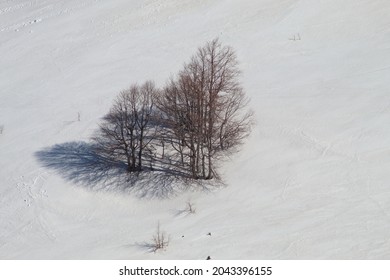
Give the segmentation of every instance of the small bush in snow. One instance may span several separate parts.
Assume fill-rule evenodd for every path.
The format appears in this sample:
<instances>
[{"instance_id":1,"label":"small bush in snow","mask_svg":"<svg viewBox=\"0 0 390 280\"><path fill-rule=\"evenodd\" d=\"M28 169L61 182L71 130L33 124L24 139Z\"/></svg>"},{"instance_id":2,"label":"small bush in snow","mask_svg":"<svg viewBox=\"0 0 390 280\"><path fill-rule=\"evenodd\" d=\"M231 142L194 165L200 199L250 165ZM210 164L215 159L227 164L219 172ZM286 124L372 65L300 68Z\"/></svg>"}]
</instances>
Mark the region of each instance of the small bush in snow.
<instances>
[{"instance_id":1,"label":"small bush in snow","mask_svg":"<svg viewBox=\"0 0 390 280\"><path fill-rule=\"evenodd\" d=\"M164 249L168 246L169 242L169 238L167 237L165 233L160 230L160 223L158 223L156 232L154 236L153 237L153 246L152 251L155 252L159 250Z\"/></svg>"},{"instance_id":2,"label":"small bush in snow","mask_svg":"<svg viewBox=\"0 0 390 280\"><path fill-rule=\"evenodd\" d=\"M193 203L189 201L187 203L186 211L191 214L195 214L196 212L196 208L195 208Z\"/></svg>"}]
</instances>

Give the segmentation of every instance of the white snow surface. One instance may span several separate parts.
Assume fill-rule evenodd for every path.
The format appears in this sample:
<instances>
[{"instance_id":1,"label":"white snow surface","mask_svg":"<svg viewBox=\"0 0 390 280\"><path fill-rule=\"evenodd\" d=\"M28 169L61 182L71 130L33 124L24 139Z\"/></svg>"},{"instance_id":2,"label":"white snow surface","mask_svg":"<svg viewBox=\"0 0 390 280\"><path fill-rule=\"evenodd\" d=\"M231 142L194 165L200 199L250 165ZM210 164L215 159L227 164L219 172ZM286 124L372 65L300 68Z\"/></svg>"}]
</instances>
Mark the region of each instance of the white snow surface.
<instances>
[{"instance_id":1,"label":"white snow surface","mask_svg":"<svg viewBox=\"0 0 390 280\"><path fill-rule=\"evenodd\" d=\"M208 255L213 259L390 259L390 0L144 0L0 0L0 125L3 129L0 135L0 259L205 259ZM184 189L180 184L167 189L155 182L145 185L143 189L106 184L85 166L74 164L68 154L81 152L119 92L133 83L153 79L162 87L169 76L174 75L198 48L216 37L236 50L242 72L240 78L255 111L256 125L241 150L220 167L226 186ZM156 230L157 222L171 239L165 251L149 252L147 246ZM45 166L39 156L51 149L56 168ZM195 215L182 212L189 200L196 208Z\"/></svg>"}]
</instances>

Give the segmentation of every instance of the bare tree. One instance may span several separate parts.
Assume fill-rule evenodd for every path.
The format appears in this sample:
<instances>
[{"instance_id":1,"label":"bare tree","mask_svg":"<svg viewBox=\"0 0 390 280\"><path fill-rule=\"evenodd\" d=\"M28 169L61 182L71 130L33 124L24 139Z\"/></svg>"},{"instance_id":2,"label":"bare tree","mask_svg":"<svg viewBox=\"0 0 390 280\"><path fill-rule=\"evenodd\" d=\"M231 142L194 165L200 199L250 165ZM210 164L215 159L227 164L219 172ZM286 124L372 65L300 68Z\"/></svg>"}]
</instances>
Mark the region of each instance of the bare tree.
<instances>
[{"instance_id":1,"label":"bare tree","mask_svg":"<svg viewBox=\"0 0 390 280\"><path fill-rule=\"evenodd\" d=\"M165 127L169 129L168 139L174 149L180 156L182 163L186 165L192 177L196 179L211 179L217 175L215 166L215 162L234 150L250 132L252 121L252 112L246 109L248 102L243 90L238 81L239 73L236 56L232 48L227 46L222 46L216 39L199 48L197 52L178 74L176 78L172 78L167 84L158 99L158 106L164 117Z\"/></svg>"},{"instance_id":2,"label":"bare tree","mask_svg":"<svg viewBox=\"0 0 390 280\"><path fill-rule=\"evenodd\" d=\"M117 97L109 113L105 116L98 132L94 139L99 152L116 159L123 159L126 163L129 172L142 170L142 160L145 152L149 144L154 138L156 132L156 128L152 122L154 106L154 99L157 91L153 82L148 81L139 87L136 83L128 89L121 92Z\"/></svg>"}]
</instances>

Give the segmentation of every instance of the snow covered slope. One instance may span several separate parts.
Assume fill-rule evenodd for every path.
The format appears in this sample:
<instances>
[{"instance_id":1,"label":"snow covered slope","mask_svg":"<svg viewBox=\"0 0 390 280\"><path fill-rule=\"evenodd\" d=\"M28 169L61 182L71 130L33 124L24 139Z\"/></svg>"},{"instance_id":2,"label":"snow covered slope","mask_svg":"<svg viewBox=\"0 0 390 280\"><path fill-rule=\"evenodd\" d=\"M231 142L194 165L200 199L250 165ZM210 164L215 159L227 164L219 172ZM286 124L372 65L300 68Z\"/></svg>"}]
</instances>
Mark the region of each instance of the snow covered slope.
<instances>
[{"instance_id":1,"label":"snow covered slope","mask_svg":"<svg viewBox=\"0 0 390 280\"><path fill-rule=\"evenodd\" d=\"M0 259L204 259L209 255L214 259L390 259L390 2L385 0L246 0L242 1L224 0L113 0L0 0L0 125L3 129L0 139ZM203 43L216 37L236 50L242 71L242 81L256 113L257 124L242 151L222 167L227 187L207 190L183 191L181 187L170 189L156 183L137 190L108 186L78 159L99 121L118 92L133 83L153 79L161 86ZM149 254L147 246L159 222L171 239L166 251ZM190 199L195 206L197 213L189 215L182 211ZM52 162L52 169L43 166L42 157Z\"/></svg>"}]
</instances>

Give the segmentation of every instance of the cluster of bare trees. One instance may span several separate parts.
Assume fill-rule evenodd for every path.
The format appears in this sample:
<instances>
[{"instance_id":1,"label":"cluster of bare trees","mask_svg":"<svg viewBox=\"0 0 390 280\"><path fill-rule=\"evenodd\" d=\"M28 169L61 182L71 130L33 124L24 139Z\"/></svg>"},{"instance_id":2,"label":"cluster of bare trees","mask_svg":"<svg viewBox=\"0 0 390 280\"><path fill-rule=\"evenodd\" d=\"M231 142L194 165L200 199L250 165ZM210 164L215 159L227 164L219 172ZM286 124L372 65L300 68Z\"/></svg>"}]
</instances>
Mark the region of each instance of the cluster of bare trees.
<instances>
[{"instance_id":1,"label":"cluster of bare trees","mask_svg":"<svg viewBox=\"0 0 390 280\"><path fill-rule=\"evenodd\" d=\"M126 162L129 172L142 170L143 157L153 158L153 157L164 158L167 154L193 179L211 179L217 176L216 167L218 162L236 149L249 134L252 123L252 111L247 109L248 101L243 90L238 81L239 70L235 53L231 47L223 45L216 39L199 48L196 53L177 75L169 80L164 88L158 89L149 81L140 86L134 85L119 94L110 111L104 118L98 134L95 139L101 152L109 156L122 159Z\"/></svg>"},{"instance_id":2,"label":"cluster of bare trees","mask_svg":"<svg viewBox=\"0 0 390 280\"><path fill-rule=\"evenodd\" d=\"M122 159L126 162L128 172L139 171L142 169L142 160L150 142L155 138L157 130L155 125L151 125L154 114L154 104L157 92L153 82L149 81L140 86L136 84L121 92L117 97L110 111L103 119L98 135L94 137L98 151L108 157L118 159Z\"/></svg>"}]
</instances>

